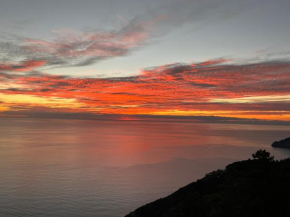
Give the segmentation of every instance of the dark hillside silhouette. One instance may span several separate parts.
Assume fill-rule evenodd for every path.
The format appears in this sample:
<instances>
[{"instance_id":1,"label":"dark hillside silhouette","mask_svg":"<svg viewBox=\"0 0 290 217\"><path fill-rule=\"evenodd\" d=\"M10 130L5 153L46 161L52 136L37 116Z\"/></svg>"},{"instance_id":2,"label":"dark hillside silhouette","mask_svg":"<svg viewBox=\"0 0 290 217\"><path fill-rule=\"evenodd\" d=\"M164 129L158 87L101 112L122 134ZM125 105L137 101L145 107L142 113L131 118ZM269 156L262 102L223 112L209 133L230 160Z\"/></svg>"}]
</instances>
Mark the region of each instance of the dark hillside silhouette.
<instances>
[{"instance_id":1,"label":"dark hillside silhouette","mask_svg":"<svg viewBox=\"0 0 290 217\"><path fill-rule=\"evenodd\" d=\"M127 215L126 217L212 217L274 217L290 217L290 159L275 161L273 156L264 150L260 150L253 154L253 159L233 163L227 166L225 170L218 170L208 174L203 178L184 187L169 196L148 204Z\"/></svg>"}]
</instances>

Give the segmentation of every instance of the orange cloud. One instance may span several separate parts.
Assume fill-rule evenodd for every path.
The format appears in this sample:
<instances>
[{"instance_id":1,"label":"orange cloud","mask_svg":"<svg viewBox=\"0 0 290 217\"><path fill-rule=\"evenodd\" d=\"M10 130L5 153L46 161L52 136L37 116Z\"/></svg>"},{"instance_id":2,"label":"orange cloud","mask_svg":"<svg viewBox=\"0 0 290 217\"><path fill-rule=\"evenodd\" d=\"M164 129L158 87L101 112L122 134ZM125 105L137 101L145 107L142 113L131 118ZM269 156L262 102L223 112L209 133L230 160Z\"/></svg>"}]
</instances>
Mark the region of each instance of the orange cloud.
<instances>
[{"instance_id":1,"label":"orange cloud","mask_svg":"<svg viewBox=\"0 0 290 217\"><path fill-rule=\"evenodd\" d=\"M226 60L222 59L193 64L182 64L178 63L145 69L138 76L115 78L73 78L66 76L59 76L44 74L37 74L10 76L4 74L0 77L7 87L2 89L3 93L9 95L20 94L33 96L48 99L54 98L66 100L72 100L79 105L77 109L81 111L96 113L129 114L155 114L178 115L210 115L228 117L255 117L263 119L283 119L288 120L290 109L288 97L290 96L290 62L266 62L241 65L231 64Z\"/></svg>"}]
</instances>

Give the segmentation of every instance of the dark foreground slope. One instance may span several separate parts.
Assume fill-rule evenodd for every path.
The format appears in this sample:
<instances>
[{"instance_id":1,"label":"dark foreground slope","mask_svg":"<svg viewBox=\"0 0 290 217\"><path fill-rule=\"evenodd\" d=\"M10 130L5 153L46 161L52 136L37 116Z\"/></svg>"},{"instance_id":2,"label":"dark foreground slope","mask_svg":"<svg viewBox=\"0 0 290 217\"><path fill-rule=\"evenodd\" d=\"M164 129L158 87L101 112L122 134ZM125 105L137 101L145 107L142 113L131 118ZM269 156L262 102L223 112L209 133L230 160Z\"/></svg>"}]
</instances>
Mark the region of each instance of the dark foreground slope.
<instances>
[{"instance_id":1,"label":"dark foreground slope","mask_svg":"<svg viewBox=\"0 0 290 217\"><path fill-rule=\"evenodd\" d=\"M266 151L259 151L253 157L256 159L238 162L228 165L225 170L219 170L206 175L204 178L190 184L180 189L171 195L167 197L148 204L127 215L126 217L192 217L206 216L223 217L250 217L285 216L290 217L290 159L278 161L274 161Z\"/></svg>"}]
</instances>

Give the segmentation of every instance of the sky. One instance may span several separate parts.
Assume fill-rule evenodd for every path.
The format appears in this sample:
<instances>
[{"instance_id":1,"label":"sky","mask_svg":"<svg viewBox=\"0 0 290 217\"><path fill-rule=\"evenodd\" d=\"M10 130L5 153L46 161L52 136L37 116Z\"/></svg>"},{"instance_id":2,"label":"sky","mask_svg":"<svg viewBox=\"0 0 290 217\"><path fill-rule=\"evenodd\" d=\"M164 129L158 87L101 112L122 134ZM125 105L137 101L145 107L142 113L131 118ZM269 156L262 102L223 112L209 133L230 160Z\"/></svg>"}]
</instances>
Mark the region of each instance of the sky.
<instances>
[{"instance_id":1,"label":"sky","mask_svg":"<svg viewBox=\"0 0 290 217\"><path fill-rule=\"evenodd\" d=\"M90 0L49 0L0 0L0 116L27 116L31 114L49 113L110 114L139 115L206 116L290 121L290 0L284 0L145 0L108 0L104 1Z\"/></svg>"}]
</instances>

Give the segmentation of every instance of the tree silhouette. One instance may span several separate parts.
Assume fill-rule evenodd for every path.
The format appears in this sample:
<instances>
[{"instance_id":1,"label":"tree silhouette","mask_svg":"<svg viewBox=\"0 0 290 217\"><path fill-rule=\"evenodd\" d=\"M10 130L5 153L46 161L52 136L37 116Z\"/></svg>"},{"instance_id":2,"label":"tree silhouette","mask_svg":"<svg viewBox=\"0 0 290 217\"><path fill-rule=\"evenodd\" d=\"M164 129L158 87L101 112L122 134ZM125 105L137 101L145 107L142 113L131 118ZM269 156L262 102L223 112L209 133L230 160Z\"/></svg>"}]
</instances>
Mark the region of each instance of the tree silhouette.
<instances>
[{"instance_id":1,"label":"tree silhouette","mask_svg":"<svg viewBox=\"0 0 290 217\"><path fill-rule=\"evenodd\" d=\"M260 149L260 151L259 149L256 153L252 154L253 158L257 160L263 160L272 161L274 160L274 156L270 156L270 153L265 150Z\"/></svg>"}]
</instances>

